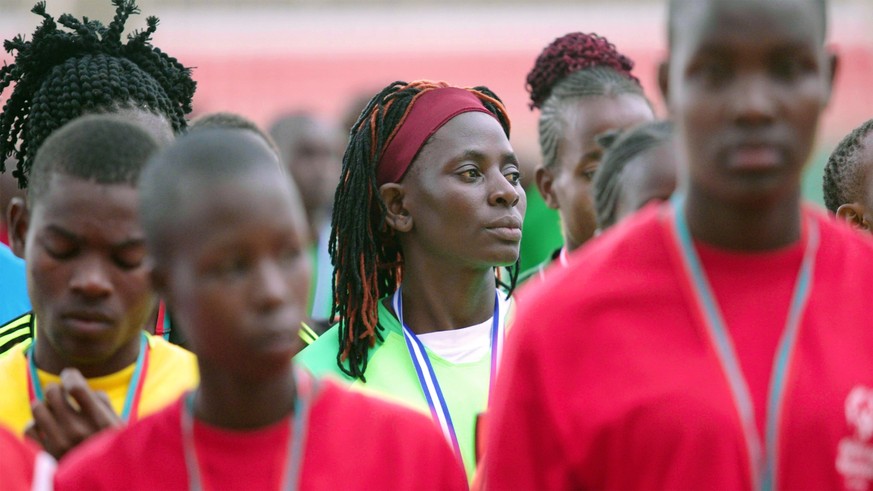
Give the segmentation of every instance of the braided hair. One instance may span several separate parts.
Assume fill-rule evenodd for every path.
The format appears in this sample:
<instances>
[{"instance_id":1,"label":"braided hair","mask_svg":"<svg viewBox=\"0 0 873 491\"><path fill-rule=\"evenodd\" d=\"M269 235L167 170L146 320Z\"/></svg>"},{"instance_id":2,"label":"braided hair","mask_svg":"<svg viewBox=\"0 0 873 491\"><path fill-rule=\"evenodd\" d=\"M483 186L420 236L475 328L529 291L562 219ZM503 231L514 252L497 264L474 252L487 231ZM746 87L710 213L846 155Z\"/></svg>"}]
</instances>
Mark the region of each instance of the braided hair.
<instances>
[{"instance_id":1,"label":"braided hair","mask_svg":"<svg viewBox=\"0 0 873 491\"><path fill-rule=\"evenodd\" d=\"M601 163L596 172L593 183L595 202L596 217L599 228L604 230L615 224L617 207L622 191L621 178L628 163L638 156L669 141L673 133L673 124L664 120L642 124L625 132L611 132L597 139L606 150Z\"/></svg>"},{"instance_id":2,"label":"braided hair","mask_svg":"<svg viewBox=\"0 0 873 491\"><path fill-rule=\"evenodd\" d=\"M631 60L616 50L615 46L606 39L595 34L576 32L555 39L538 57L533 68L528 75L526 87L531 97L530 109L540 108L539 129L539 140L544 166L551 167L557 162L558 144L563 133L565 122L562 113L568 102L582 97L626 94L635 94L645 98L640 81L630 73L634 65Z\"/></svg>"},{"instance_id":3,"label":"braided hair","mask_svg":"<svg viewBox=\"0 0 873 491\"><path fill-rule=\"evenodd\" d=\"M45 2L38 2L31 11L44 19L28 42L20 35L4 42L4 48L11 54L16 51L13 63L0 68L0 95L15 81L15 86L0 116L0 156L15 156L19 162L13 174L22 188L26 186L34 155L48 136L67 122L83 114L129 107L145 109L165 116L177 133L186 127L185 115L191 111L191 104L196 85L187 68L149 43L158 25L157 17L147 17L147 29L129 34L126 43L120 42L127 18L140 12L133 0L111 0L116 9L114 18L108 26L87 18L79 20L68 14L61 15L57 20L47 14ZM5 172L5 167L0 161L0 172ZM59 29L58 23L69 31Z\"/></svg>"},{"instance_id":4,"label":"braided hair","mask_svg":"<svg viewBox=\"0 0 873 491\"><path fill-rule=\"evenodd\" d=\"M823 182L823 194L826 207L834 214L842 204L862 201L865 195L865 182L867 170L860 161L860 153L863 141L873 130L873 118L849 133L837 146L829 157L824 169Z\"/></svg>"},{"instance_id":5,"label":"braided hair","mask_svg":"<svg viewBox=\"0 0 873 491\"><path fill-rule=\"evenodd\" d=\"M335 194L329 250L334 268L334 304L331 317L338 319L340 345L337 362L342 371L350 376L364 380L369 350L377 340L383 340L378 323L378 303L381 298L395 291L401 280L403 268L403 254L396 234L386 223L386 208L380 197L375 171L385 148L406 119L418 96L429 91L450 86L442 82L420 81L410 82L396 81L383 89L369 101L350 131L350 140L344 155L341 178ZM509 138L510 122L502 101L486 87L475 87L468 90L481 100L485 108L495 116ZM509 290L513 289L517 273L517 265L510 268Z\"/></svg>"}]
</instances>

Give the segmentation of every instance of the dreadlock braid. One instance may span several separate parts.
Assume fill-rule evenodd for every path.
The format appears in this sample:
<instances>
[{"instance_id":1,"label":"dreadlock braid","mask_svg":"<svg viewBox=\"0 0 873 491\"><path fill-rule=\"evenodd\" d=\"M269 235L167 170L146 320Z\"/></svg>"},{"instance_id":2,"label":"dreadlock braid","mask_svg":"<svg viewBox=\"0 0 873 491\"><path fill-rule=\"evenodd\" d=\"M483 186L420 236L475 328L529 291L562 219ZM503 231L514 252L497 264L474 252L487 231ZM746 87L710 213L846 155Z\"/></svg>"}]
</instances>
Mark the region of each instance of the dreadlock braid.
<instances>
[{"instance_id":1,"label":"dreadlock braid","mask_svg":"<svg viewBox=\"0 0 873 491\"><path fill-rule=\"evenodd\" d=\"M382 297L395 291L402 279L403 254L394 231L385 223L386 208L380 197L376 174L376 168L384 151L405 120L418 97L425 92L450 86L442 82L418 81L409 83L396 81L386 87L370 100L350 131L350 141L343 157L343 167L340 181L335 194L329 250L335 272L333 318L338 319L340 349L337 358L338 365L347 375L364 380L368 359L368 351L381 337L382 327L378 325L378 303ZM509 119L501 100L484 86L469 89L498 120L508 137L510 128ZM510 272L512 286L517 274Z\"/></svg>"},{"instance_id":2,"label":"dreadlock braid","mask_svg":"<svg viewBox=\"0 0 873 491\"><path fill-rule=\"evenodd\" d=\"M850 133L839 143L830 156L824 169L823 184L824 200L827 208L834 214L842 204L862 201L865 196L865 180L869 171L860 160L860 152L863 140L873 131L873 120L868 120Z\"/></svg>"},{"instance_id":3,"label":"dreadlock braid","mask_svg":"<svg viewBox=\"0 0 873 491\"><path fill-rule=\"evenodd\" d=\"M557 160L558 143L564 130L565 123L563 114L568 102L582 97L608 95L635 94L645 98L639 80L631 74L633 63L630 59L618 52L613 44L596 34L577 33L568 34L554 40L538 57L533 68L527 77L527 88L531 96L530 108L540 108L539 137L544 166L551 167Z\"/></svg>"},{"instance_id":4,"label":"dreadlock braid","mask_svg":"<svg viewBox=\"0 0 873 491\"><path fill-rule=\"evenodd\" d=\"M56 21L45 11L45 2L38 2L31 11L44 19L28 42L20 35L4 42L4 47L10 54L16 52L14 62L0 69L0 94L15 81L15 87L0 116L0 155L17 157L18 163L14 175L22 188L26 186L34 155L46 138L67 122L85 113L135 107L148 110L164 116L177 133L186 127L185 115L189 113L196 84L191 78L189 69L150 44L150 40L157 27L158 19L154 17L147 18L147 29L129 34L127 43L122 45L121 38L128 16L140 13L133 0L111 0L116 9L115 16L109 26L87 18L79 20L68 14L62 14ZM0 172L5 172L5 167L0 161ZM68 30L60 30L58 24Z\"/></svg>"}]
</instances>

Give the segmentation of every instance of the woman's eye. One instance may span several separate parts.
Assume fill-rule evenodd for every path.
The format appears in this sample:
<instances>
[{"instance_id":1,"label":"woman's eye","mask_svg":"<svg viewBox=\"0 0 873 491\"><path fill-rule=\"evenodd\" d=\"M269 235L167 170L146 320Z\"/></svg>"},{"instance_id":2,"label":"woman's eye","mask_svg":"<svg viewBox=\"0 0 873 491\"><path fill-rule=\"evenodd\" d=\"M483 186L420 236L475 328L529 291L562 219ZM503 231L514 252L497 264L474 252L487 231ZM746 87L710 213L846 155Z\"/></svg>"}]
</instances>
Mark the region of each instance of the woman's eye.
<instances>
[{"instance_id":1,"label":"woman's eye","mask_svg":"<svg viewBox=\"0 0 873 491\"><path fill-rule=\"evenodd\" d=\"M518 184L520 180L521 175L520 172L512 172L508 174L507 173L506 178L513 184Z\"/></svg>"},{"instance_id":2,"label":"woman's eye","mask_svg":"<svg viewBox=\"0 0 873 491\"><path fill-rule=\"evenodd\" d=\"M481 176L481 174L478 169L466 169L461 172L461 176L468 179L474 179Z\"/></svg>"}]
</instances>

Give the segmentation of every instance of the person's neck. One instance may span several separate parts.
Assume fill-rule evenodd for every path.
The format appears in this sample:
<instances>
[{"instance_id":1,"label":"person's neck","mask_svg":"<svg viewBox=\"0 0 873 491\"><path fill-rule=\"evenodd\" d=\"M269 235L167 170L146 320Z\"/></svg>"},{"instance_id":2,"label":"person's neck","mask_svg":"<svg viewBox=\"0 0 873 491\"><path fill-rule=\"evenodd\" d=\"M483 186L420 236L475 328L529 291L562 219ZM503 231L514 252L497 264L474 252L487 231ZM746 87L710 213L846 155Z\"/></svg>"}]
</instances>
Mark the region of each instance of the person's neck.
<instances>
[{"instance_id":1,"label":"person's neck","mask_svg":"<svg viewBox=\"0 0 873 491\"><path fill-rule=\"evenodd\" d=\"M404 322L416 334L457 329L471 326L485 321L493 315L495 296L495 280L493 268L472 268L454 265L447 265L442 261L419 259L414 254L404 256L404 266L402 292Z\"/></svg>"},{"instance_id":2,"label":"person's neck","mask_svg":"<svg viewBox=\"0 0 873 491\"><path fill-rule=\"evenodd\" d=\"M765 251L787 246L799 240L801 235L801 220L800 191L799 187L782 198L761 206L742 207L726 203L701 190L689 189L684 210L690 232L693 238L720 248L743 251Z\"/></svg>"},{"instance_id":3,"label":"person's neck","mask_svg":"<svg viewBox=\"0 0 873 491\"><path fill-rule=\"evenodd\" d=\"M293 365L289 362L287 370L279 372L274 376L261 379L253 379L229 372L222 367L216 367L203 360L199 360L200 381L194 402L194 413L197 419L216 427L237 430L248 430L269 426L293 414L296 397L296 386L293 371Z\"/></svg>"},{"instance_id":4,"label":"person's neck","mask_svg":"<svg viewBox=\"0 0 873 491\"><path fill-rule=\"evenodd\" d=\"M86 361L70 359L55 349L45 335L41 336L37 335L34 341L34 360L37 367L43 371L57 376L65 368L77 368L85 378L92 378L110 375L127 367L135 362L140 352L141 334L137 332L137 335L128 340L114 353L107 358L91 364Z\"/></svg>"}]
</instances>

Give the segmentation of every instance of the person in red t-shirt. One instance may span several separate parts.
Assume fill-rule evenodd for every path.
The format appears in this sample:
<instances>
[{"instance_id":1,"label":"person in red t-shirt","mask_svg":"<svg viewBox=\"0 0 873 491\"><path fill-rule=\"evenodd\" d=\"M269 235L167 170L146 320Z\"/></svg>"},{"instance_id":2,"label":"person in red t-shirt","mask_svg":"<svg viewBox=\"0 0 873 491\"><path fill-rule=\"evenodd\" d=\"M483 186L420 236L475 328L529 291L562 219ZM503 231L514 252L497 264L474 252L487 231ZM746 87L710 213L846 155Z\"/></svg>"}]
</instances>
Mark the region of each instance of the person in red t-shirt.
<instances>
[{"instance_id":1,"label":"person in red t-shirt","mask_svg":"<svg viewBox=\"0 0 873 491\"><path fill-rule=\"evenodd\" d=\"M873 290L873 242L801 203L800 181L822 111L829 99L836 59L824 47L826 19L824 0L670 0L670 57L661 70L661 83L687 164L681 168L680 190L670 203L651 206L608 231L571 257L568 268L523 292L493 400L485 461L485 487L491 489L869 489L873 475L873 339L867 293Z\"/></svg>"},{"instance_id":2,"label":"person in red t-shirt","mask_svg":"<svg viewBox=\"0 0 873 491\"><path fill-rule=\"evenodd\" d=\"M27 441L22 441L4 427L0 427L0 484L0 488L7 491L31 490L32 486L38 451L36 446ZM45 457L50 461L54 460L46 454Z\"/></svg>"},{"instance_id":3,"label":"person in red t-shirt","mask_svg":"<svg viewBox=\"0 0 873 491\"><path fill-rule=\"evenodd\" d=\"M426 416L359 394L353 394L328 381L316 381L293 366L292 357L302 346L297 330L305 314L310 269L307 254L308 230L296 190L281 171L277 156L260 137L247 130L216 129L189 133L152 159L140 182L140 209L156 287L172 308L199 362L200 386L163 411L118 432L104 434L64 458L55 476L55 489L274 489L278 488L329 489L466 489L463 469L439 431ZM159 455L160 471L149 465Z\"/></svg>"}]
</instances>

